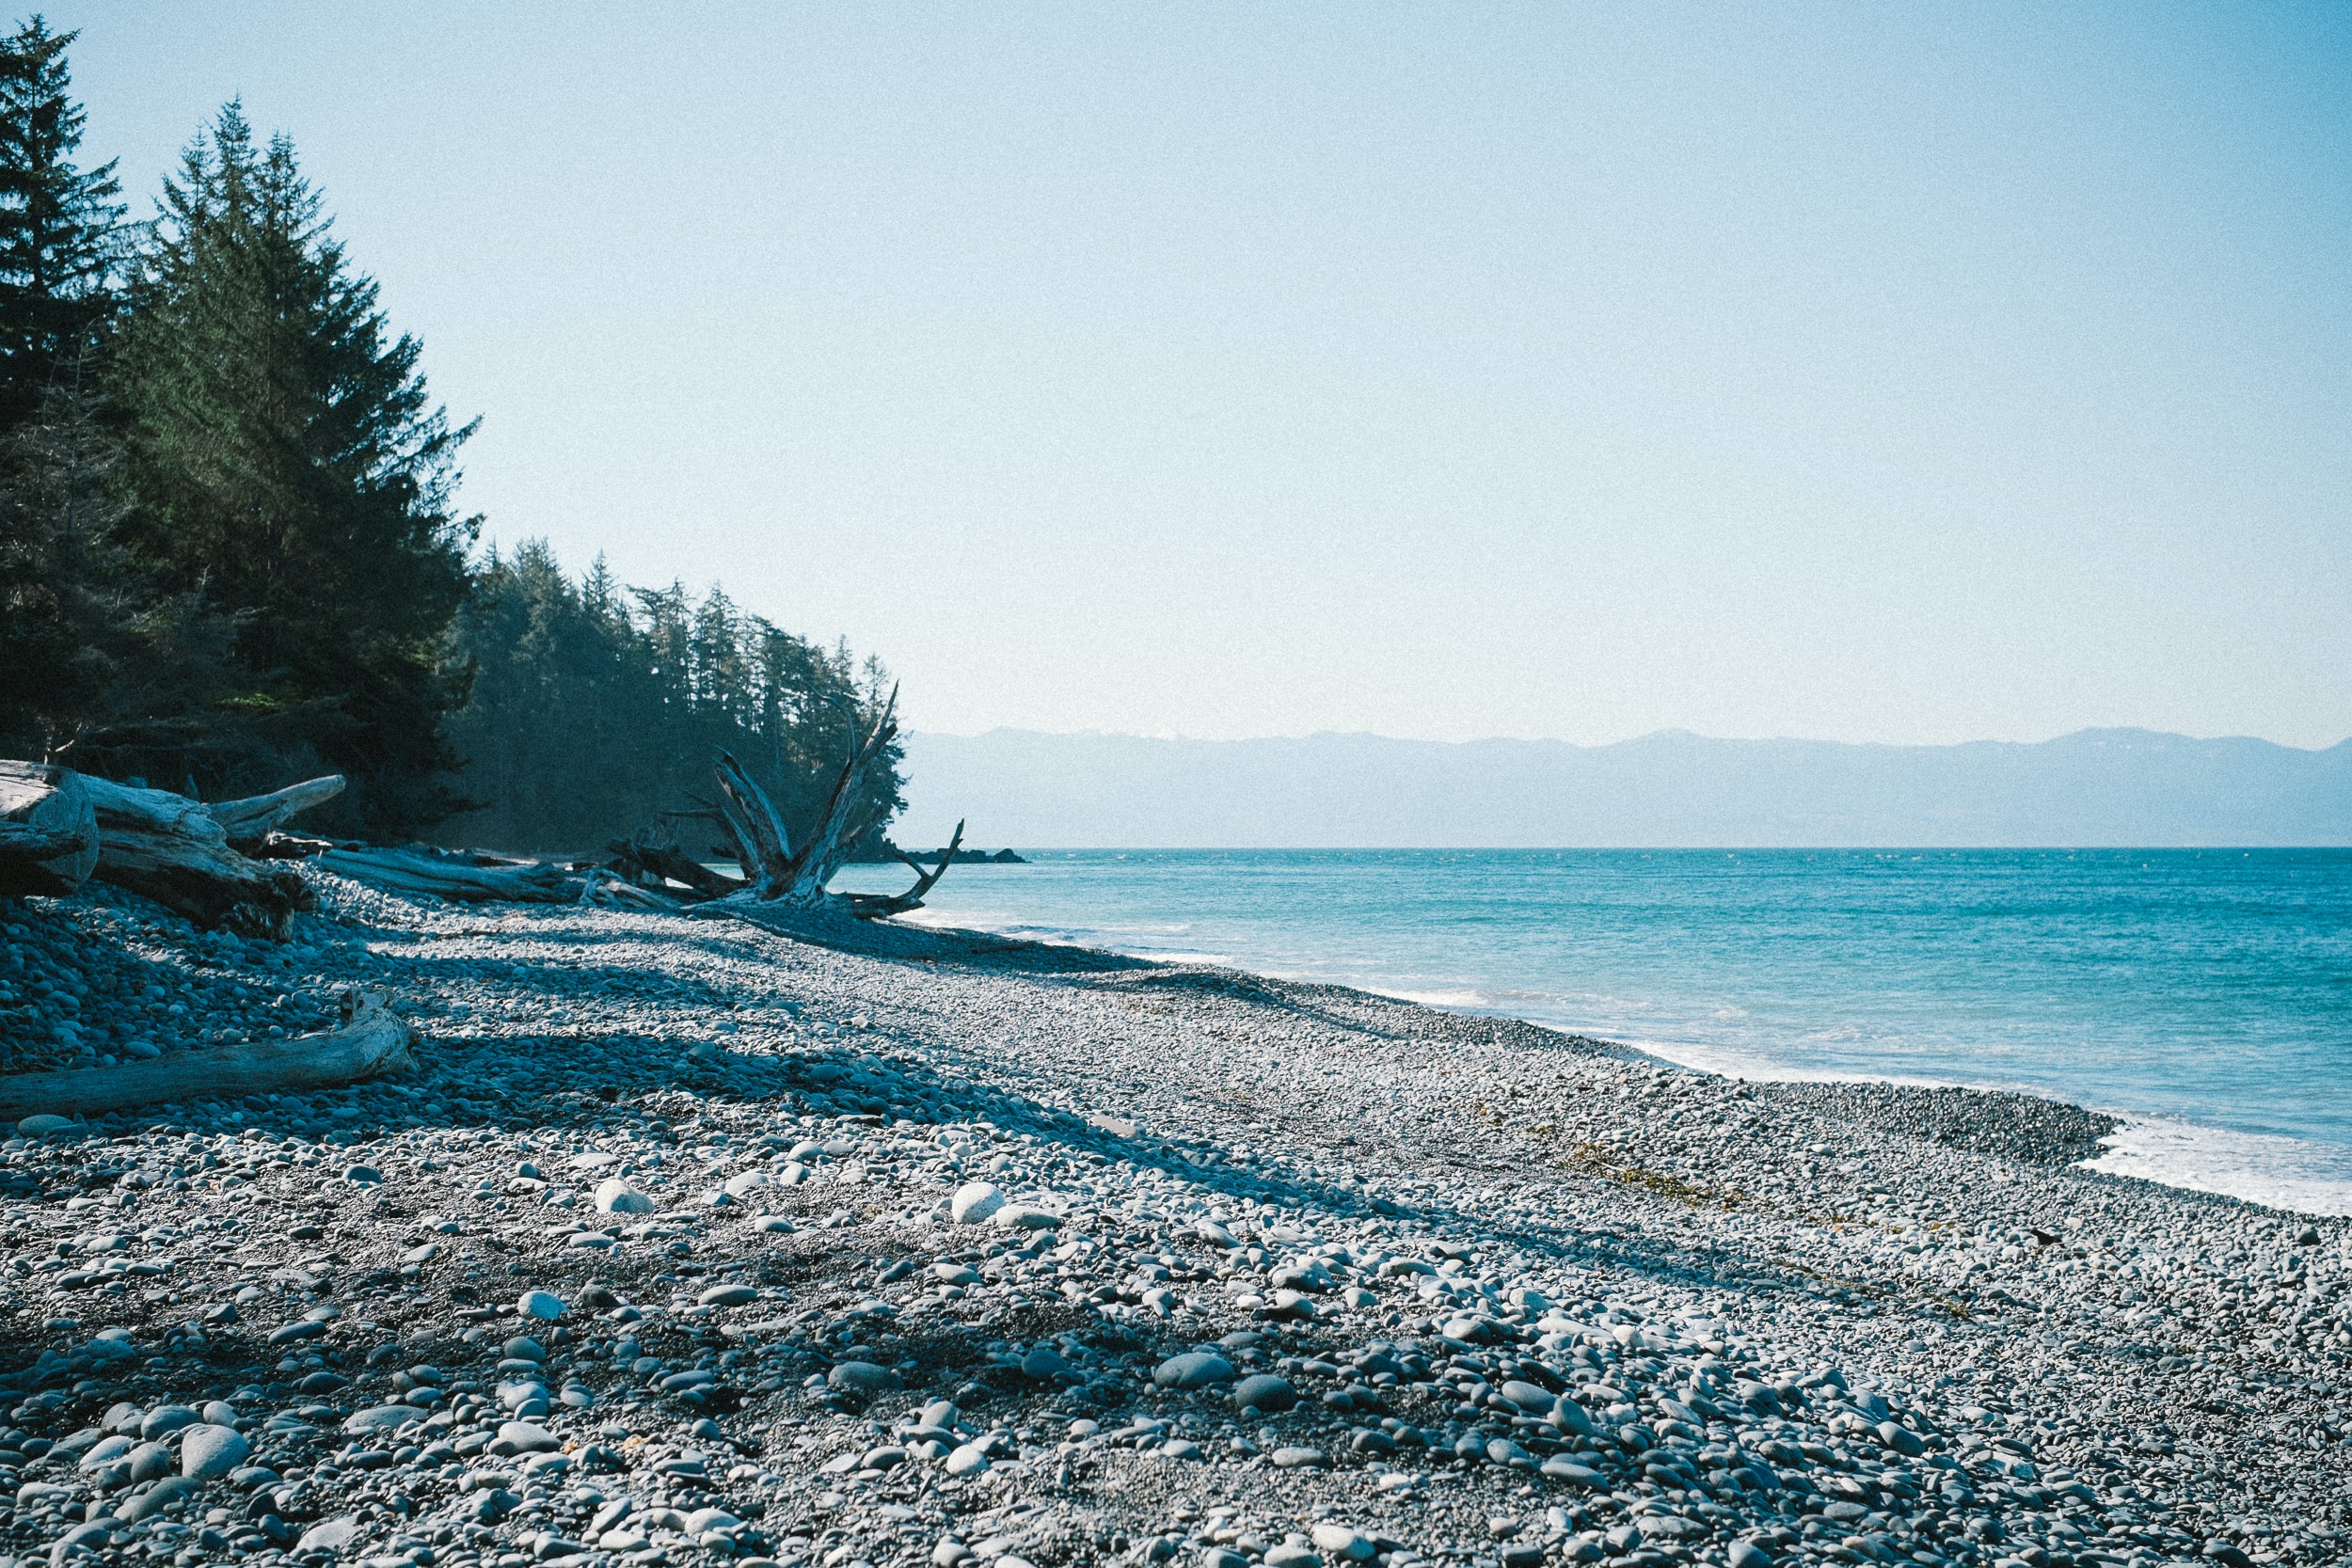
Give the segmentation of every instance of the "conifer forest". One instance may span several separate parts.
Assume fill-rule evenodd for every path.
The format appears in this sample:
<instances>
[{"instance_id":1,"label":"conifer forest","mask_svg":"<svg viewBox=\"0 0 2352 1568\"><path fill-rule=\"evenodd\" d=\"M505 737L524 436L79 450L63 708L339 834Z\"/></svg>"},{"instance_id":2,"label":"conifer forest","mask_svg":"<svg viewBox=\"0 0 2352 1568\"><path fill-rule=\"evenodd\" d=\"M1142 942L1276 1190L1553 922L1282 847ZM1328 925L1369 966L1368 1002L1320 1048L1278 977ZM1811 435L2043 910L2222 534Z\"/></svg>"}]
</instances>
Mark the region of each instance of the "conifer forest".
<instances>
[{"instance_id":1,"label":"conifer forest","mask_svg":"<svg viewBox=\"0 0 2352 1568\"><path fill-rule=\"evenodd\" d=\"M710 588L625 586L598 561L569 574L543 544L499 549L458 503L459 458L478 421L454 419L430 396L421 341L387 322L374 282L336 237L326 194L308 182L289 138L260 135L233 101L189 141L177 168L145 202L124 189L116 163L87 157L63 34L32 18L0 44L0 752L214 800L341 773L350 786L311 818L318 831L386 843L423 837L528 851L590 848L670 815L707 811L713 752L730 752L795 830L818 812L861 727L874 729L890 688L879 664L785 631ZM861 775L858 820L874 842L901 800L895 742Z\"/></svg>"}]
</instances>

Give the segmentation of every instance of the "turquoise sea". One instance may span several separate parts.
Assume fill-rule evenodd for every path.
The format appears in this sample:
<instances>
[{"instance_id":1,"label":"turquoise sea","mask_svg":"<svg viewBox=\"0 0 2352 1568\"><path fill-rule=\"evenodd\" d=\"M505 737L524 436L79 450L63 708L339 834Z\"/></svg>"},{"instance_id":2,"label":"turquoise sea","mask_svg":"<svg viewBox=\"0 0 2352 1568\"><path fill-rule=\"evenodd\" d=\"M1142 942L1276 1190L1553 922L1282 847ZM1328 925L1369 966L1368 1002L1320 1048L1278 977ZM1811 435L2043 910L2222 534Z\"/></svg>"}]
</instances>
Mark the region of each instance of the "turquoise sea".
<instances>
[{"instance_id":1,"label":"turquoise sea","mask_svg":"<svg viewBox=\"0 0 2352 1568\"><path fill-rule=\"evenodd\" d=\"M1741 1076L1869 1078L2028 1088L2127 1117L2102 1166L2317 1212L2352 1212L2352 850L1100 850L1028 851L1028 865L953 867L914 919L1357 987L1462 1010L1504 1014L1627 1042L1682 1062ZM865 890L903 885L904 869L856 867L835 885Z\"/></svg>"}]
</instances>

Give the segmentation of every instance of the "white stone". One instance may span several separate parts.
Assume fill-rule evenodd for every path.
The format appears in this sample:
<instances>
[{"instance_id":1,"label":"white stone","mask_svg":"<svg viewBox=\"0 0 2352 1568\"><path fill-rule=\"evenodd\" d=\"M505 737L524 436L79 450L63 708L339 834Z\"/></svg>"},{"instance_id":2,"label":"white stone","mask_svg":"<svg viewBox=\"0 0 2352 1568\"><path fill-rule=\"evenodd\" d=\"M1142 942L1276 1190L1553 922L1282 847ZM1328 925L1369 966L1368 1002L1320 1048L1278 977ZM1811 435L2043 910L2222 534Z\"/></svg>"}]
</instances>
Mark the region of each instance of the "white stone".
<instances>
[{"instance_id":1,"label":"white stone","mask_svg":"<svg viewBox=\"0 0 2352 1568\"><path fill-rule=\"evenodd\" d=\"M601 1182L596 1190L595 1202L598 1211L609 1212L645 1213L654 1212L655 1204L651 1197L636 1190L621 1178L613 1176Z\"/></svg>"},{"instance_id":2,"label":"white stone","mask_svg":"<svg viewBox=\"0 0 2352 1568\"><path fill-rule=\"evenodd\" d=\"M993 1183L973 1180L957 1189L951 1200L950 1211L954 1222L960 1225L975 1225L986 1222L1005 1206L1005 1195Z\"/></svg>"}]
</instances>

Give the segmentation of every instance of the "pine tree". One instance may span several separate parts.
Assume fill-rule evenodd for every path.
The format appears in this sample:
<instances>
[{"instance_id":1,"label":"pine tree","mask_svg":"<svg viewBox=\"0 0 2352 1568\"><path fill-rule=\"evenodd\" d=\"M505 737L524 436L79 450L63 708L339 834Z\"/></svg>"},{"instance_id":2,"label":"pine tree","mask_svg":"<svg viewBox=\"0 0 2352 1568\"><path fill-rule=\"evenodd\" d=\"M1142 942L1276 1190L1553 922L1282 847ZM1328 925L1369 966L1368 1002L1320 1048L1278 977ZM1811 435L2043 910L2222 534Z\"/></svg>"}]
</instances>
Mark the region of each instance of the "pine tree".
<instances>
[{"instance_id":1,"label":"pine tree","mask_svg":"<svg viewBox=\"0 0 2352 1568\"><path fill-rule=\"evenodd\" d=\"M10 429L38 414L47 394L78 371L115 304L113 286L121 215L114 161L84 172L72 161L81 142L86 114L71 98L65 52L78 35L51 33L36 15L0 44L0 430Z\"/></svg>"},{"instance_id":2,"label":"pine tree","mask_svg":"<svg viewBox=\"0 0 2352 1568\"><path fill-rule=\"evenodd\" d=\"M125 421L124 487L135 505L134 540L147 557L209 587L215 601L241 616L237 655L306 752L354 779L343 819L376 836L404 835L462 805L447 778L456 764L442 721L465 700L466 673L447 658L447 634L464 596L473 521L453 515L454 455L474 426L454 429L427 397L413 336L389 341L373 281L351 268L284 136L258 149L239 105L232 103L187 150L130 281L128 312L112 355L111 389ZM256 773L281 773L310 758L282 754ZM282 784L284 778L258 776L227 784Z\"/></svg>"}]
</instances>

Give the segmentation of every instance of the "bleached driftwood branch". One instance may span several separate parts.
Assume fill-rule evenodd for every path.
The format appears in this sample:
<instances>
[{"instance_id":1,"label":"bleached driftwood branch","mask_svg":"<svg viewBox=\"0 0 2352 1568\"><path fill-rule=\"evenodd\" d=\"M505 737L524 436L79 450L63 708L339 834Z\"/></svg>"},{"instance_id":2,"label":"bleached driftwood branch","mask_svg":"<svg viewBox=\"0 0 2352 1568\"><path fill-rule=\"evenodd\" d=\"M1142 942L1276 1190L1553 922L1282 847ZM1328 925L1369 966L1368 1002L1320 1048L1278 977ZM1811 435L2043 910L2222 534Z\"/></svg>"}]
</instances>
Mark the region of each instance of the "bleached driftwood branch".
<instances>
[{"instance_id":1,"label":"bleached driftwood branch","mask_svg":"<svg viewBox=\"0 0 2352 1568\"><path fill-rule=\"evenodd\" d=\"M927 868L919 861L902 851L897 851L896 858L916 872L917 879L906 892L894 895L850 895L851 912L861 919L882 919L921 908L924 896L940 879L956 856L964 830L964 822L960 820L948 844L933 866Z\"/></svg>"},{"instance_id":2,"label":"bleached driftwood branch","mask_svg":"<svg viewBox=\"0 0 2352 1568\"><path fill-rule=\"evenodd\" d=\"M248 1041L204 1050L171 1053L154 1060L65 1071L0 1076L0 1120L13 1121L35 1114L94 1115L150 1104L342 1085L380 1075L416 1069L411 1026L390 1012L380 993L362 997L357 991L345 993L343 1023L333 1031L287 1039Z\"/></svg>"}]
</instances>

